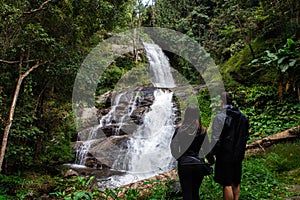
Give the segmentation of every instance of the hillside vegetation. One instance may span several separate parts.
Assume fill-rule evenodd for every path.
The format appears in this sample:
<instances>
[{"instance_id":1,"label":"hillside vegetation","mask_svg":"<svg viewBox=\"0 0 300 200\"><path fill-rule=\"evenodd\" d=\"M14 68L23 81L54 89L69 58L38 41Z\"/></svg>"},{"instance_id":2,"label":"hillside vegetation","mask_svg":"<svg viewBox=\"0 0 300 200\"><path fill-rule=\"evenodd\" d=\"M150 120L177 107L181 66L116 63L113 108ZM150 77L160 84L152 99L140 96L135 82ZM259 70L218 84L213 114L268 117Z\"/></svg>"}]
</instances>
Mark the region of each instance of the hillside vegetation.
<instances>
[{"instance_id":1,"label":"hillside vegetation","mask_svg":"<svg viewBox=\"0 0 300 200\"><path fill-rule=\"evenodd\" d=\"M72 109L72 96L74 80L83 60L96 45L118 33L144 26L168 28L185 34L199 43L212 57L220 70L226 89L234 94L236 104L250 119L251 141L300 125L300 0L232 0L178 1L156 0L154 4L145 5L139 0L118 1L114 0L66 0L60 1L38 0L7 0L0 3L0 132L1 143L0 166L1 175L0 186L0 199L11 198L39 197L49 191L60 198L77 195L82 197L89 194L82 191L90 189L92 181L79 177L65 181L55 166L75 161L72 146L78 137ZM296 159L299 143L275 147L270 154L250 157L246 167L250 172L244 175L245 185L243 193L245 199L270 198L288 195L289 191L283 189L289 184L299 184L299 167L294 162L291 169L283 169L290 159L281 159L288 155ZM137 68L147 62L146 56L139 50L116 59L99 79L96 96L114 88L120 78L130 70ZM172 66L194 86L205 84L194 67L180 56L165 51ZM218 99L211 99L207 91L203 88L199 93L198 98L203 124L208 128L211 120L211 111L217 109ZM289 154L283 156L277 149L289 149ZM216 194L222 190L212 183L216 190ZM262 181L260 174L264 174L268 177ZM67 192L67 188L73 191L72 195ZM262 184L255 187L251 187L251 184ZM39 189L31 192L31 187ZM136 194L134 189L129 196ZM286 176L289 180L282 180Z\"/></svg>"}]
</instances>

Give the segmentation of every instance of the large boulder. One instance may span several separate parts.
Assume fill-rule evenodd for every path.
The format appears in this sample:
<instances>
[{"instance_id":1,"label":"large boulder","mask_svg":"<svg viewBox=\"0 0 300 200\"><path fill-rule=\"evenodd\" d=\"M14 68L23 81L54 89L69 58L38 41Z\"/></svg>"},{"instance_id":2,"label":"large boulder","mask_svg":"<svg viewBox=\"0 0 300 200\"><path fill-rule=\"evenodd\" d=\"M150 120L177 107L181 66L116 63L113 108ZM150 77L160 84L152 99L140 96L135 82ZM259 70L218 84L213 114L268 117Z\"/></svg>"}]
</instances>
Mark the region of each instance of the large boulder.
<instances>
[{"instance_id":1,"label":"large boulder","mask_svg":"<svg viewBox=\"0 0 300 200\"><path fill-rule=\"evenodd\" d=\"M128 140L128 136L116 136L114 137L109 137L104 140L100 140L93 142L89 150L89 154L91 154L96 160L95 165L99 167L106 167L111 168L114 162L118 157L120 153L121 149L123 149L125 145Z\"/></svg>"}]
</instances>

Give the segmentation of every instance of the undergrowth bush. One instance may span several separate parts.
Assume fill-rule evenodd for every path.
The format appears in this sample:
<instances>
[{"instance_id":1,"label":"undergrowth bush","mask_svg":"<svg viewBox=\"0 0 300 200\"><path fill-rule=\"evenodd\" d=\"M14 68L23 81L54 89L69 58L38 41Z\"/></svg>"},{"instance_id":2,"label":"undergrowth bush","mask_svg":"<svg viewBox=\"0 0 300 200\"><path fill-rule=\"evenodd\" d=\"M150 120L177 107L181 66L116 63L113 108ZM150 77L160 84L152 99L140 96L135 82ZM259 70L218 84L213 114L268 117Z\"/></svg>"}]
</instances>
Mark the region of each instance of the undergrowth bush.
<instances>
[{"instance_id":1,"label":"undergrowth bush","mask_svg":"<svg viewBox=\"0 0 300 200\"><path fill-rule=\"evenodd\" d=\"M300 143L298 140L297 142L281 144L277 144L273 146L268 150L270 151L266 156L266 164L269 169L277 173L286 173L292 170L299 169L300 169L300 161L299 163L300 157L300 153L299 155L300 149Z\"/></svg>"},{"instance_id":2,"label":"undergrowth bush","mask_svg":"<svg viewBox=\"0 0 300 200\"><path fill-rule=\"evenodd\" d=\"M241 188L241 199L285 199L285 197L290 195L290 193L287 189L285 183L279 181L276 175L271 172L266 166L266 159L262 157L257 158L253 157L252 158L245 160L243 164L243 170Z\"/></svg>"},{"instance_id":3,"label":"undergrowth bush","mask_svg":"<svg viewBox=\"0 0 300 200\"><path fill-rule=\"evenodd\" d=\"M279 103L278 92L274 86L268 85L253 85L255 86L248 87L242 86L232 89L232 93L234 94L235 104L249 117L250 127L250 132L251 136L249 142L251 142L288 129L296 126L300 124L300 103L294 96L290 97L286 91L285 99L283 103Z\"/></svg>"}]
</instances>

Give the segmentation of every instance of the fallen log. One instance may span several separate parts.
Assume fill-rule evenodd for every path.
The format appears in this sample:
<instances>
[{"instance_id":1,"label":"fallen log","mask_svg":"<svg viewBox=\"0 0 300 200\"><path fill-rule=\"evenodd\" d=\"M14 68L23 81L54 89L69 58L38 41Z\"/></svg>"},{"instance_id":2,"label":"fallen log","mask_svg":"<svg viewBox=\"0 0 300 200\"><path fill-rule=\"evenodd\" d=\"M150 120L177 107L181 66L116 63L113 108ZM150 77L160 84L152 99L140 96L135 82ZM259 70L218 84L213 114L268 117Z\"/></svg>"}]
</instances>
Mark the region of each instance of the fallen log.
<instances>
[{"instance_id":1,"label":"fallen log","mask_svg":"<svg viewBox=\"0 0 300 200\"><path fill-rule=\"evenodd\" d=\"M273 145L281 142L290 141L297 139L299 139L300 135L300 125L295 127L284 131L267 137L260 140L258 140L247 145L246 148L246 154L253 153L255 153L259 151L265 151L265 149Z\"/></svg>"}]
</instances>

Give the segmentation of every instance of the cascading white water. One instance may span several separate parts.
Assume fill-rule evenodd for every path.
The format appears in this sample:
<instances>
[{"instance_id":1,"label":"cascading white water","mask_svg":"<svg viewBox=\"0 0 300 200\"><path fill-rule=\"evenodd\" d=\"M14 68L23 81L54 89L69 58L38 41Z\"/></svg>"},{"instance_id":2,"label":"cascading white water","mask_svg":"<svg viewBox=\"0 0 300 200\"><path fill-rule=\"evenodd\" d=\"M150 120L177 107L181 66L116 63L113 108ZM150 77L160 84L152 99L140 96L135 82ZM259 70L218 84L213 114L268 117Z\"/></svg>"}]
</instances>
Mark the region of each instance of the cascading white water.
<instances>
[{"instance_id":1,"label":"cascading white water","mask_svg":"<svg viewBox=\"0 0 300 200\"><path fill-rule=\"evenodd\" d=\"M156 173L159 171L164 171L169 170L173 159L171 155L169 147L174 130L175 112L172 100L173 93L166 90L158 89L154 91L154 101L150 111L145 116L143 120L143 125L140 125L128 142L126 154L121 153L118 158L113 164L112 168L118 170L123 170L135 173ZM151 78L154 82L153 83L156 87L171 88L175 86L171 71L170 65L168 59L159 46L153 43L144 43L145 48L150 65L150 69L153 73Z\"/></svg>"},{"instance_id":2,"label":"cascading white water","mask_svg":"<svg viewBox=\"0 0 300 200\"><path fill-rule=\"evenodd\" d=\"M122 176L111 176L109 186L117 187L153 176L159 173L165 172L173 169L175 160L173 158L170 151L170 143L175 129L174 124L176 116L175 115L175 108L172 101L173 97L173 93L168 90L158 89L161 88L171 88L175 87L168 58L164 55L161 49L158 45L151 43L144 43L150 65L150 70L153 76L151 80L154 86L158 88L154 92L154 101L150 108L149 112L145 114L142 125L138 127L131 137L128 141L126 151L120 151L119 157L112 166L112 169L126 171L127 173Z\"/></svg>"},{"instance_id":3,"label":"cascading white water","mask_svg":"<svg viewBox=\"0 0 300 200\"><path fill-rule=\"evenodd\" d=\"M117 121L116 120L115 118L115 114L114 116L117 107L119 103L121 98L124 94L125 93L119 93L121 94L117 94L115 98L113 103L112 104L111 110L106 115L101 118L100 123L100 127L98 128L100 128L106 125L110 125L113 120Z\"/></svg>"},{"instance_id":4,"label":"cascading white water","mask_svg":"<svg viewBox=\"0 0 300 200\"><path fill-rule=\"evenodd\" d=\"M161 49L157 44L153 43L143 43L146 51L147 57L149 61L150 65L150 71L152 74L151 81L153 85L159 88L171 88L175 87L175 85L173 77L172 77L170 64L168 59Z\"/></svg>"},{"instance_id":5,"label":"cascading white water","mask_svg":"<svg viewBox=\"0 0 300 200\"><path fill-rule=\"evenodd\" d=\"M91 127L89 130L89 133L87 138L82 141L82 143L78 148L76 152L76 157L75 164L79 165L84 166L84 163L85 164L89 149L93 140L95 137L97 133L96 129L97 130L99 126L95 127ZM79 136L84 133L80 132L78 134Z\"/></svg>"},{"instance_id":6,"label":"cascading white water","mask_svg":"<svg viewBox=\"0 0 300 200\"><path fill-rule=\"evenodd\" d=\"M126 155L120 154L118 159L113 164L112 168L118 170L123 170L135 173L156 173L160 171L165 171L170 169L170 164L173 160L169 149L170 143L174 129L175 111L172 100L173 93L169 91L164 91L160 89L154 91L154 95L155 99L151 107L151 111L146 114L143 121L143 125L140 125L128 142Z\"/></svg>"},{"instance_id":7,"label":"cascading white water","mask_svg":"<svg viewBox=\"0 0 300 200\"><path fill-rule=\"evenodd\" d=\"M146 114L144 120L144 124L138 128L138 130L134 133L132 138L129 141L129 151L134 153L130 153L131 159L129 159L129 171L132 172L139 173L152 172L156 173L156 172L169 170L170 164L173 159L172 158L170 150L170 144L172 136L174 132L174 125L175 117L173 103L172 101L173 93L168 91L156 90L154 94L155 99L151 107L151 111Z\"/></svg>"},{"instance_id":8,"label":"cascading white water","mask_svg":"<svg viewBox=\"0 0 300 200\"><path fill-rule=\"evenodd\" d=\"M174 168L174 160L170 151L170 143L175 129L174 125L175 117L175 109L172 101L173 93L169 91L165 91L161 89L154 90L154 93L155 98L150 111L144 116L143 125L139 127L133 134L133 135L129 140L127 144L127 149L125 154L122 152L114 163L111 169L125 171L127 174L120 176L114 176L110 177L110 181L105 183L107 187L117 187L141 180L151 177L160 173L167 172Z\"/></svg>"},{"instance_id":9,"label":"cascading white water","mask_svg":"<svg viewBox=\"0 0 300 200\"><path fill-rule=\"evenodd\" d=\"M126 125L127 120L128 120L135 109L136 107L135 105L139 96L140 92L138 90L134 96L133 94L126 109L127 113L126 111L125 113L120 119L119 126L116 131L116 135L119 135L120 131L122 128L125 123Z\"/></svg>"}]
</instances>

